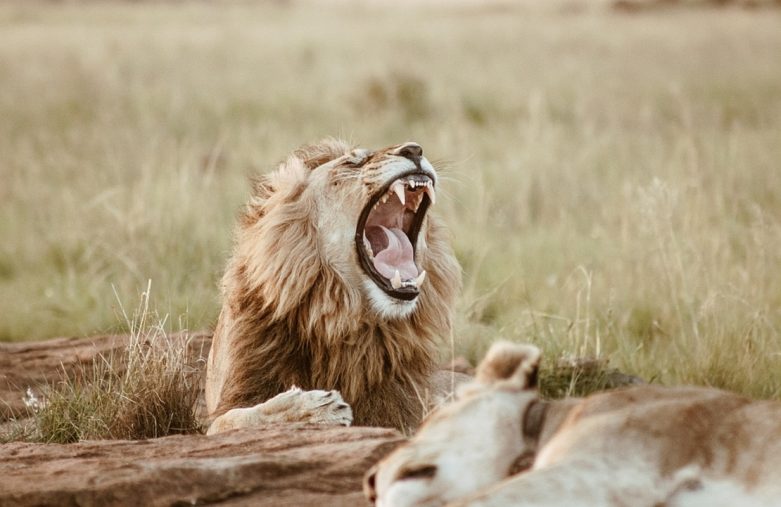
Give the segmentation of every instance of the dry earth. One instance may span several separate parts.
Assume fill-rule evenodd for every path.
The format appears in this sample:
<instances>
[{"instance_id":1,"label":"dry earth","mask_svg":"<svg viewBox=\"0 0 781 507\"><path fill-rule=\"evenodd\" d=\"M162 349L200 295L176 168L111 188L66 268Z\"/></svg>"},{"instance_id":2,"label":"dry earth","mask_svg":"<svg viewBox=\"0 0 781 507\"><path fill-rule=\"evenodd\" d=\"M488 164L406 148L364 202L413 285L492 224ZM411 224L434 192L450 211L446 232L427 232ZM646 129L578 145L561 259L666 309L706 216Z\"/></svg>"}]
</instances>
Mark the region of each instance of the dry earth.
<instances>
[{"instance_id":1,"label":"dry earth","mask_svg":"<svg viewBox=\"0 0 781 507\"><path fill-rule=\"evenodd\" d=\"M85 441L71 445L11 443L0 446L0 506L23 505L200 505L205 504L275 506L352 506L364 504L360 479L367 468L403 440L403 436L393 430L378 428L321 428L301 426L286 426L233 432L211 437L199 435L177 436L141 441ZM126 337L104 336L87 339L57 339L36 343L0 344L0 422L25 413L23 390L57 379L60 371L75 372L82 365L89 365L96 353L109 354L124 347ZM211 336L201 333L188 341L194 359L204 358L208 352Z\"/></svg>"}]
</instances>

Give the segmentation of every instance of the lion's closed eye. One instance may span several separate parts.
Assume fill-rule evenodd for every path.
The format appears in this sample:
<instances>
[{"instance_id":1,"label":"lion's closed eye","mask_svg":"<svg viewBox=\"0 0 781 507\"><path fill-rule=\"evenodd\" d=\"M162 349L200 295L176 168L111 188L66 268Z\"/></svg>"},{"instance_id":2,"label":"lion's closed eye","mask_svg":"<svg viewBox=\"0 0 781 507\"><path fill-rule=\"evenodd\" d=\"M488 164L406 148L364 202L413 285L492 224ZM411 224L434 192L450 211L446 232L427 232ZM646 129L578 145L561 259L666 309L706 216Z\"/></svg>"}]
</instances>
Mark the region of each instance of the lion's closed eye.
<instances>
[{"instance_id":1,"label":"lion's closed eye","mask_svg":"<svg viewBox=\"0 0 781 507\"><path fill-rule=\"evenodd\" d=\"M432 464L425 465L416 465L404 467L400 469L397 475L397 480L414 479L429 479L435 477L437 470L437 466Z\"/></svg>"},{"instance_id":2,"label":"lion's closed eye","mask_svg":"<svg viewBox=\"0 0 781 507\"><path fill-rule=\"evenodd\" d=\"M355 150L344 158L346 159L341 165L348 167L356 168L361 167L371 158L372 152L365 150Z\"/></svg>"}]
</instances>

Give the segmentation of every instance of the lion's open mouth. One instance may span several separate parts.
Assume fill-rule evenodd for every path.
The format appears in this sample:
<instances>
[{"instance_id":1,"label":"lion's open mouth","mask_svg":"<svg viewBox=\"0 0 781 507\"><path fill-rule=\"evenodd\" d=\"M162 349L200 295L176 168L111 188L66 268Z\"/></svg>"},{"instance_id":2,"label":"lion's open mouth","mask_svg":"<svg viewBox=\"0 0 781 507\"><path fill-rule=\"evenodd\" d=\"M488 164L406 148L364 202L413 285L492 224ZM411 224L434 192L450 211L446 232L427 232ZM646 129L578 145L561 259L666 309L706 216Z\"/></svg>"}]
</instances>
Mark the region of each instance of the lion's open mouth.
<instances>
[{"instance_id":1,"label":"lion's open mouth","mask_svg":"<svg viewBox=\"0 0 781 507\"><path fill-rule=\"evenodd\" d=\"M418 235L428 207L435 199L434 181L431 176L419 170L405 174L387 183L380 191L373 195L359 217L356 233L356 245L361 266L368 275L380 288L392 297L404 300L413 300L419 293L419 288L426 275L425 271L421 271L415 261L415 257Z\"/></svg>"}]
</instances>

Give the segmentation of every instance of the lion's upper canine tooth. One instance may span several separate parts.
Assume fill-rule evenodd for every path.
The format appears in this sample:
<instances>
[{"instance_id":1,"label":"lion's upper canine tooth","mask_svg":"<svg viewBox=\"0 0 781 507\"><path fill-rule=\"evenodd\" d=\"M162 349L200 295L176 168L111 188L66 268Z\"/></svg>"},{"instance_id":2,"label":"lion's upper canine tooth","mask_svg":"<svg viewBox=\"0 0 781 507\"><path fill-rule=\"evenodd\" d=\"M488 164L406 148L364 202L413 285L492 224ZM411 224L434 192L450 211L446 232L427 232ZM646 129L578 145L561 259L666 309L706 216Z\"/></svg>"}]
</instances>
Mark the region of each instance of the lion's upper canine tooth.
<instances>
[{"instance_id":1,"label":"lion's upper canine tooth","mask_svg":"<svg viewBox=\"0 0 781 507\"><path fill-rule=\"evenodd\" d=\"M391 286L395 289L397 289L401 287L402 283L400 274L399 270L395 270L395 272L394 276L391 280Z\"/></svg>"},{"instance_id":2,"label":"lion's upper canine tooth","mask_svg":"<svg viewBox=\"0 0 781 507\"><path fill-rule=\"evenodd\" d=\"M433 187L433 185L427 184L428 185L424 186L424 190L429 197L432 205L436 203L436 193Z\"/></svg>"},{"instance_id":3,"label":"lion's upper canine tooth","mask_svg":"<svg viewBox=\"0 0 781 507\"><path fill-rule=\"evenodd\" d=\"M415 280L415 286L416 284L419 288L425 279L426 275L426 271L421 271L417 278Z\"/></svg>"},{"instance_id":4,"label":"lion's upper canine tooth","mask_svg":"<svg viewBox=\"0 0 781 507\"><path fill-rule=\"evenodd\" d=\"M389 197L388 193L387 195L386 193L384 196L383 194L382 200L381 198L382 202L382 203L386 203Z\"/></svg>"},{"instance_id":5,"label":"lion's upper canine tooth","mask_svg":"<svg viewBox=\"0 0 781 507\"><path fill-rule=\"evenodd\" d=\"M405 192L404 185L401 181L397 181L392 184L392 189L398 197L402 205L406 204L405 203Z\"/></svg>"}]
</instances>

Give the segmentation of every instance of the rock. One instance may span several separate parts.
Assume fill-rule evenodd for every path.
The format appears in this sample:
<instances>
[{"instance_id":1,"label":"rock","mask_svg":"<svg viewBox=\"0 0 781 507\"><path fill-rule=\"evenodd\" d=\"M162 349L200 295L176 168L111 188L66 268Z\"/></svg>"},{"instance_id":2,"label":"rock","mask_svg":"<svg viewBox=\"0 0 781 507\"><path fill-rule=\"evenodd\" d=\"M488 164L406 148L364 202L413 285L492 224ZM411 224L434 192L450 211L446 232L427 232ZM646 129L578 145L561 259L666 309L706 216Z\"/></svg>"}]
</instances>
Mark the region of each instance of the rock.
<instances>
[{"instance_id":1,"label":"rock","mask_svg":"<svg viewBox=\"0 0 781 507\"><path fill-rule=\"evenodd\" d=\"M600 389L612 389L629 386L647 384L645 380L637 376L625 373L615 368L609 367L608 358L580 357L564 357L557 361L556 368L560 375L590 377L595 377L600 385Z\"/></svg>"},{"instance_id":2,"label":"rock","mask_svg":"<svg viewBox=\"0 0 781 507\"><path fill-rule=\"evenodd\" d=\"M320 507L367 505L361 490L362 476L369 467L404 440L396 430L364 427L346 428L285 425L254 430L238 430L207 437L202 435L176 436L140 441L86 441L71 445L11 443L0 447L0 505L78 505L82 506L129 505L149 506L166 505L199 505L219 502L224 505Z\"/></svg>"},{"instance_id":3,"label":"rock","mask_svg":"<svg viewBox=\"0 0 781 507\"><path fill-rule=\"evenodd\" d=\"M611 369L606 373L605 384L605 389L612 389L637 385L643 385L648 383L643 378L622 372L616 369Z\"/></svg>"}]
</instances>

